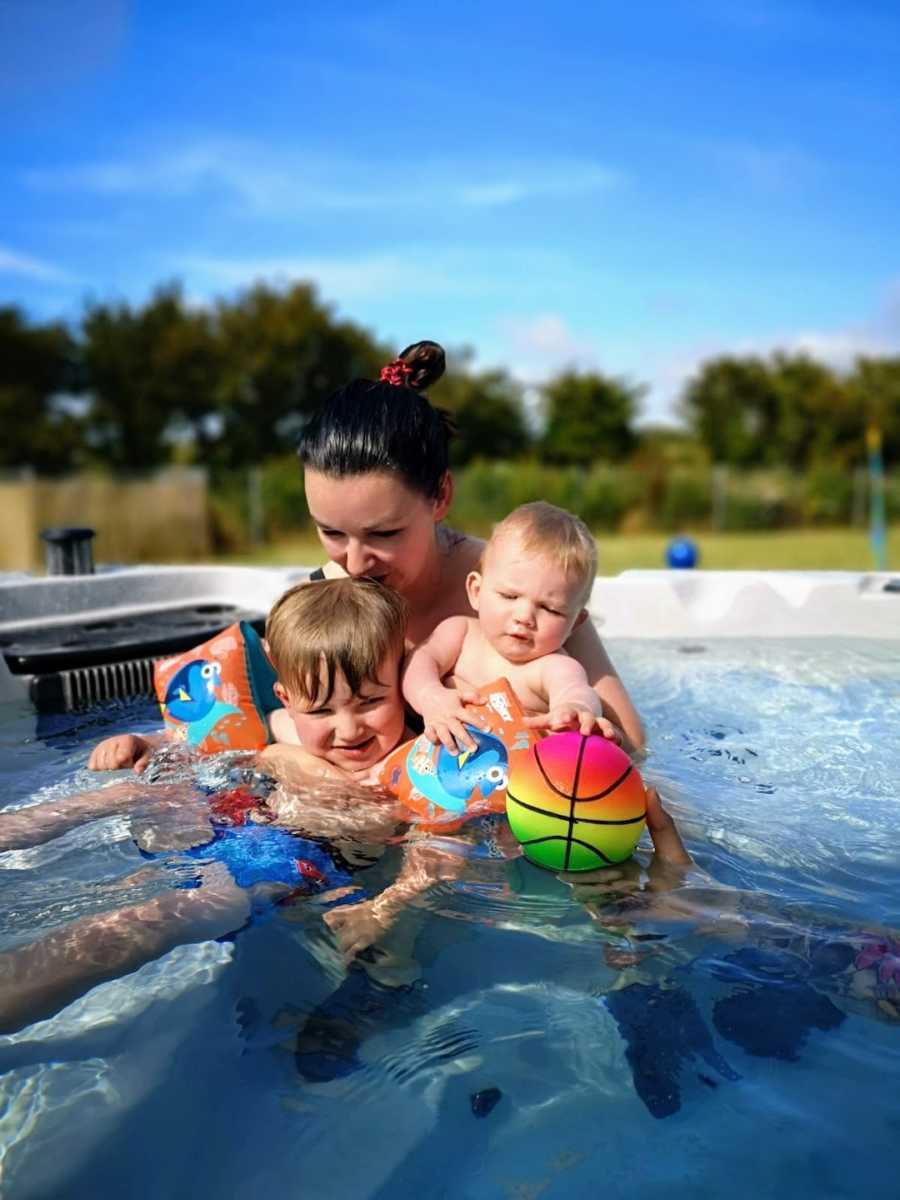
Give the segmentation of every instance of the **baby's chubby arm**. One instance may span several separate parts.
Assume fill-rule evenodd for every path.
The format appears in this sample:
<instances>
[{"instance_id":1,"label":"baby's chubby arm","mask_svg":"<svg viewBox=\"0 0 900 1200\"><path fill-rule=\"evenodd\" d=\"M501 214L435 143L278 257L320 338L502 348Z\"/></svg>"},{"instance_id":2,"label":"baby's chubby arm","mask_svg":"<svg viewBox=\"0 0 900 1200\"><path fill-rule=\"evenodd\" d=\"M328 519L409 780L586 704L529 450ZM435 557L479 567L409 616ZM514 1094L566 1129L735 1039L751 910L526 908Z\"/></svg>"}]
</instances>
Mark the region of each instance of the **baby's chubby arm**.
<instances>
[{"instance_id":1,"label":"baby's chubby arm","mask_svg":"<svg viewBox=\"0 0 900 1200\"><path fill-rule=\"evenodd\" d=\"M527 718L525 723L531 727L555 730L576 729L585 736L596 733L621 745L621 731L602 716L602 704L597 694L590 686L584 669L578 661L563 652L549 655L537 661L540 671L539 689L547 698L547 713Z\"/></svg>"},{"instance_id":2,"label":"baby's chubby arm","mask_svg":"<svg viewBox=\"0 0 900 1200\"><path fill-rule=\"evenodd\" d=\"M474 689L445 687L442 681L455 667L460 658L469 630L469 619L458 615L441 622L426 640L412 652L403 674L403 694L408 703L424 718L426 736L433 742L439 741L453 754L459 753L458 748L474 750L476 745L464 726L464 722L480 725L482 720L466 709L465 704L481 704L485 701Z\"/></svg>"}]
</instances>

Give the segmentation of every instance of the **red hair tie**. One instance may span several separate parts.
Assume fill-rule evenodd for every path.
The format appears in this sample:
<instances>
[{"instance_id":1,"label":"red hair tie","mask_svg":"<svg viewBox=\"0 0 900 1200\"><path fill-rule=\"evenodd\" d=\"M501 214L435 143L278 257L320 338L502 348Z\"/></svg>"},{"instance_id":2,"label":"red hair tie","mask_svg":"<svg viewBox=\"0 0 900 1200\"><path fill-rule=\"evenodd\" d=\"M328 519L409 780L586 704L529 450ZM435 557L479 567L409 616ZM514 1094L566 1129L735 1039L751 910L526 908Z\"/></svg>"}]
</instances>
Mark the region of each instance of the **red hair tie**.
<instances>
[{"instance_id":1,"label":"red hair tie","mask_svg":"<svg viewBox=\"0 0 900 1200\"><path fill-rule=\"evenodd\" d=\"M408 378L413 372L412 368L407 365L404 360L400 358L396 358L392 362L381 368L379 380L394 386L402 386L406 384Z\"/></svg>"}]
</instances>

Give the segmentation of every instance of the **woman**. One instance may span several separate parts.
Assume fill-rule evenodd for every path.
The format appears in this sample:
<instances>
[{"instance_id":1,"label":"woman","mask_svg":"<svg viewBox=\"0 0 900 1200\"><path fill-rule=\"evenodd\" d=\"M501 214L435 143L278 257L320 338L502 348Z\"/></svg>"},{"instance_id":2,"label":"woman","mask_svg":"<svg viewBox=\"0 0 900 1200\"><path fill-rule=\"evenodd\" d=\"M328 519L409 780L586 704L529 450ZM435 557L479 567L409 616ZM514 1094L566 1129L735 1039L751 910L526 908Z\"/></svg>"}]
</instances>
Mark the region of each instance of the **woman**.
<instances>
[{"instance_id":1,"label":"woman","mask_svg":"<svg viewBox=\"0 0 900 1200\"><path fill-rule=\"evenodd\" d=\"M448 444L454 428L448 414L432 406L423 391L445 373L445 354L437 343L425 341L410 346L382 372L380 382L357 380L333 394L306 425L297 451L304 466L307 504L330 563L312 578L367 575L380 579L403 595L410 607L409 640L419 644L446 617L471 613L464 584L468 573L477 567L483 542L442 526L453 499L453 479L448 467ZM591 622L584 622L572 635L564 648L583 665L610 719L622 729L632 750L643 749L644 735L639 716Z\"/></svg>"}]
</instances>

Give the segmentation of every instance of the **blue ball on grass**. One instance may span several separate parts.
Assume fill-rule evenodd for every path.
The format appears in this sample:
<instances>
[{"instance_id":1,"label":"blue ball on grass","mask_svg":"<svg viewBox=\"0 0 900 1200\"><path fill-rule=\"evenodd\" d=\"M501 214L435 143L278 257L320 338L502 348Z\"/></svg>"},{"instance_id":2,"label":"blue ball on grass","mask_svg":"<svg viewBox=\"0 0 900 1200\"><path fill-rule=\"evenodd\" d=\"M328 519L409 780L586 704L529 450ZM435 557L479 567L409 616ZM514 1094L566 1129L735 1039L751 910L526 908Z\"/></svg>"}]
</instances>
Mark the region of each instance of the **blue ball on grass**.
<instances>
[{"instance_id":1,"label":"blue ball on grass","mask_svg":"<svg viewBox=\"0 0 900 1200\"><path fill-rule=\"evenodd\" d=\"M700 556L698 547L692 539L685 537L679 537L670 541L666 550L666 560L668 567L675 569L688 569L693 568L697 565Z\"/></svg>"}]
</instances>

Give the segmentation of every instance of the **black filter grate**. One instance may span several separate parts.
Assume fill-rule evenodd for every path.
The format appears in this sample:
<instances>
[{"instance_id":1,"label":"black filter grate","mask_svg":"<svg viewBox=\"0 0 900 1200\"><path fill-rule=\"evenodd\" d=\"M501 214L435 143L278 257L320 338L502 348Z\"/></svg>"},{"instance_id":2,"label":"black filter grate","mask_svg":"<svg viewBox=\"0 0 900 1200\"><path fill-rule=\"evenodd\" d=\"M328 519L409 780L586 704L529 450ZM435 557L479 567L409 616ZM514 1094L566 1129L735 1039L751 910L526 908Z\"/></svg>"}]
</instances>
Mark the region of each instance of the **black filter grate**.
<instances>
[{"instance_id":1,"label":"black filter grate","mask_svg":"<svg viewBox=\"0 0 900 1200\"><path fill-rule=\"evenodd\" d=\"M233 604L205 602L165 609L141 610L135 608L109 613L102 618L86 616L62 622L38 622L32 625L0 629L0 651L12 675L28 677L29 694L36 709L41 713L81 711L110 701L153 697L153 665L161 658L189 650L208 640L233 623L245 620L261 633L265 622L265 613Z\"/></svg>"},{"instance_id":2,"label":"black filter grate","mask_svg":"<svg viewBox=\"0 0 900 1200\"><path fill-rule=\"evenodd\" d=\"M107 701L150 697L154 696L153 681L155 658L141 658L33 676L30 682L31 700L38 712L82 711Z\"/></svg>"}]
</instances>

